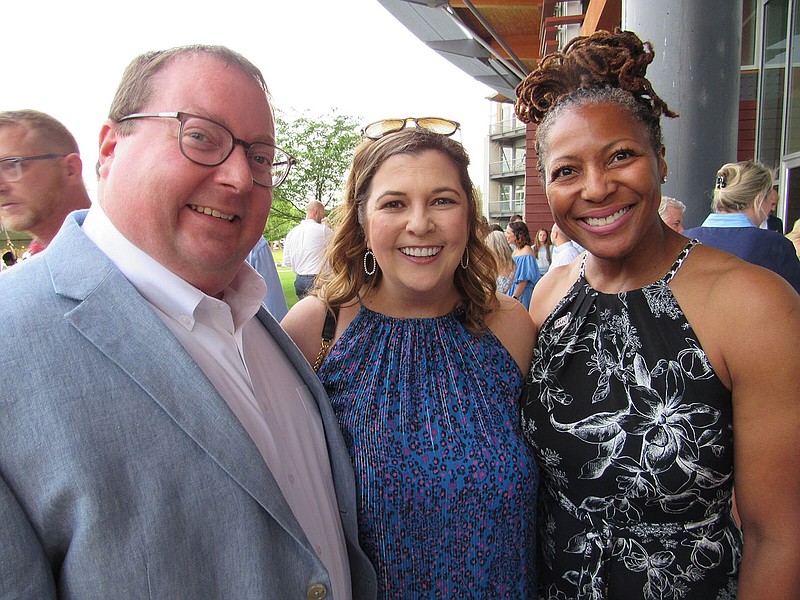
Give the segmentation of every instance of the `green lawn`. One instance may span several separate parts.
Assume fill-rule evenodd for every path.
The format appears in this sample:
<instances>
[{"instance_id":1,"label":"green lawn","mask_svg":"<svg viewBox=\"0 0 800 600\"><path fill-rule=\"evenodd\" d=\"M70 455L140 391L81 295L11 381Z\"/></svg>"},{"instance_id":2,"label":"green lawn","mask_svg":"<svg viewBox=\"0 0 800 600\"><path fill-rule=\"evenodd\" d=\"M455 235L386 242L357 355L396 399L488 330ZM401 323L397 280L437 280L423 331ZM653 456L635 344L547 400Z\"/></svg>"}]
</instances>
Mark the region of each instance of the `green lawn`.
<instances>
[{"instance_id":1,"label":"green lawn","mask_svg":"<svg viewBox=\"0 0 800 600\"><path fill-rule=\"evenodd\" d=\"M283 253L283 249L273 251L273 257L275 261L288 307L291 308L298 300L294 288L294 282L295 276L291 268L286 268L282 267Z\"/></svg>"}]
</instances>

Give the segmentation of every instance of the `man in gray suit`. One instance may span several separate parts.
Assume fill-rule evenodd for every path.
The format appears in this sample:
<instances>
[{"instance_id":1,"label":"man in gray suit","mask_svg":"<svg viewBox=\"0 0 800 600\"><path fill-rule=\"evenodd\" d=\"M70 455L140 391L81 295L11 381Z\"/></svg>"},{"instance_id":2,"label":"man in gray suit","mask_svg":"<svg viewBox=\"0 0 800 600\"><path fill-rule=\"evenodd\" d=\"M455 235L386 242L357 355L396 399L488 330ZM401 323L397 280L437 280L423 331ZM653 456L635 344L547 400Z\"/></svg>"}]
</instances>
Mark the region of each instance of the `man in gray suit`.
<instances>
[{"instance_id":1,"label":"man in gray suit","mask_svg":"<svg viewBox=\"0 0 800 600\"><path fill-rule=\"evenodd\" d=\"M47 251L0 275L0 296L8 300L0 318L3 365L0 386L0 598L237 598L374 598L375 573L357 543L354 479L345 446L323 389L300 353L261 304L265 283L244 260L263 231L274 189L287 175L292 159L274 145L274 123L266 86L258 68L225 47L194 46L148 53L135 59L127 69L100 135L98 203L69 217Z\"/></svg>"}]
</instances>

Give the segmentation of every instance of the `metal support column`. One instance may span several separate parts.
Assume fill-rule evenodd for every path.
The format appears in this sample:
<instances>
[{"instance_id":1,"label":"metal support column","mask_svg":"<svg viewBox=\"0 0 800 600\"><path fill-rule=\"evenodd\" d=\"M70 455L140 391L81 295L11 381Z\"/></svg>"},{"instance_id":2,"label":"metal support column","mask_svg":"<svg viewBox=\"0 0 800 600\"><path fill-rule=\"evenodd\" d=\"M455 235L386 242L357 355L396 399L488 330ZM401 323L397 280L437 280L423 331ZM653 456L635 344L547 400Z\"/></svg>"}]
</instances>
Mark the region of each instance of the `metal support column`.
<instances>
[{"instance_id":1,"label":"metal support column","mask_svg":"<svg viewBox=\"0 0 800 600\"><path fill-rule=\"evenodd\" d=\"M704 0L700 1L670 0L622 0L622 28L633 31L643 40L653 43L655 59L648 69L648 76L655 90L680 117L676 119L662 118L667 163L669 167L668 181L662 188L663 195L676 197L687 205L684 223L686 228L700 225L709 212L716 171L725 163L736 161L737 151L743 0Z\"/></svg>"}]
</instances>

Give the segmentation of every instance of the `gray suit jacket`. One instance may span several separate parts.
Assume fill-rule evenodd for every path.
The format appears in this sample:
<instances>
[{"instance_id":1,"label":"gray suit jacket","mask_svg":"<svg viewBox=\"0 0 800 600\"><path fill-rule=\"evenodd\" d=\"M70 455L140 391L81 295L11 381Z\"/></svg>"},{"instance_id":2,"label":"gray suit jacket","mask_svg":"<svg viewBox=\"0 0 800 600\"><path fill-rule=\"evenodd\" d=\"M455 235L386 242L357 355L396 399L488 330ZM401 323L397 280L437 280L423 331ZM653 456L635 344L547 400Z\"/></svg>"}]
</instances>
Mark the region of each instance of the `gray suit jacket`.
<instances>
[{"instance_id":1,"label":"gray suit jacket","mask_svg":"<svg viewBox=\"0 0 800 600\"><path fill-rule=\"evenodd\" d=\"M252 440L210 382L137 291L80 229L83 213L73 213L47 251L0 275L0 346L3 359L0 384L0 598L248 599L325 597L331 598L329 579ZM374 570L357 544L354 478L345 445L322 386L296 347L262 306L258 317L291 359L318 404L325 430L352 573L354 599L376 597Z\"/></svg>"}]
</instances>

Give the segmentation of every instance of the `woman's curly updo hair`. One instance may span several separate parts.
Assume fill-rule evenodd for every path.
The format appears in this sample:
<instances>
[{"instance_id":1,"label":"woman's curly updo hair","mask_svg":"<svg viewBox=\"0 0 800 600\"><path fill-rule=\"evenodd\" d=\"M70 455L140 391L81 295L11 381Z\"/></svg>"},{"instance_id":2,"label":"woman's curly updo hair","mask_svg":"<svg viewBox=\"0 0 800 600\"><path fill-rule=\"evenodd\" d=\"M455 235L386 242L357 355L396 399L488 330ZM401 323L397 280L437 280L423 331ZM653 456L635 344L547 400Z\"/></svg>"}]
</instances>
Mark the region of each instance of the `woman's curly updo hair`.
<instances>
[{"instance_id":1,"label":"woman's curly updo hair","mask_svg":"<svg viewBox=\"0 0 800 600\"><path fill-rule=\"evenodd\" d=\"M648 66L655 58L650 42L642 42L634 32L617 30L613 33L601 30L590 36L579 36L570 41L561 52L555 52L544 57L538 67L527 76L516 88L517 98L515 108L518 118L523 122L537 124L536 143L539 159L539 172L543 175L543 157L547 150L546 143L548 131L556 116L568 108L588 104L615 103L627 109L635 119L647 127L654 150L658 153L663 145L660 122L660 116L678 117L655 92L645 75Z\"/></svg>"},{"instance_id":2,"label":"woman's curly updo hair","mask_svg":"<svg viewBox=\"0 0 800 600\"><path fill-rule=\"evenodd\" d=\"M448 137L419 128L409 128L383 137L377 140L366 139L356 149L346 186L344 202L333 209L334 236L327 250L325 259L328 267L318 275L314 292L328 307L340 307L367 295L379 285L383 275L380 264L376 263L375 273L370 275L365 274L364 259L366 249L367 204L374 176L387 159L400 155L416 156L431 149L444 154L454 166L466 195L468 214L466 226L468 231L466 268L458 267L454 275L454 283L464 305L466 327L475 332L483 330L485 317L490 312L499 308L495 284L496 263L493 255L484 241L474 187L468 173L469 157L460 143Z\"/></svg>"}]
</instances>

